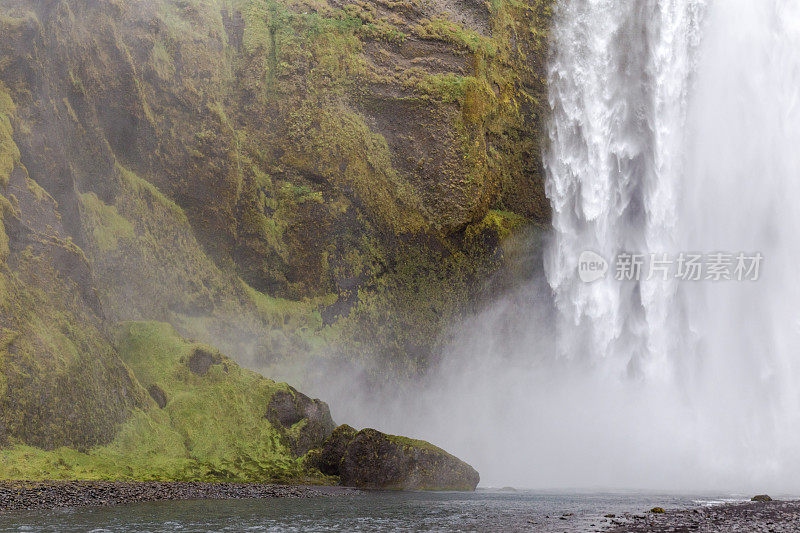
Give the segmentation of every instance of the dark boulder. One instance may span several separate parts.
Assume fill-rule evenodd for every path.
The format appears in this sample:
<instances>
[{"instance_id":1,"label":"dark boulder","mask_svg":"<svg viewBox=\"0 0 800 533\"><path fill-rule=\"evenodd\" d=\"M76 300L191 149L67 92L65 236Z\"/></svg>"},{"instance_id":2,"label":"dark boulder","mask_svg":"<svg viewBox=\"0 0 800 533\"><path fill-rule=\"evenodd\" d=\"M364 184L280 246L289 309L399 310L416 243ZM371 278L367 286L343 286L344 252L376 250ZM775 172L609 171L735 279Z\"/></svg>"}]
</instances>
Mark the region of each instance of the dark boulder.
<instances>
[{"instance_id":1,"label":"dark boulder","mask_svg":"<svg viewBox=\"0 0 800 533\"><path fill-rule=\"evenodd\" d=\"M339 476L343 485L365 488L412 490L447 490L474 491L480 479L478 473L471 466L428 442L385 434L372 429L367 429L357 432L348 426L340 426L325 443L323 447L311 455L310 463L326 474Z\"/></svg>"},{"instance_id":2,"label":"dark boulder","mask_svg":"<svg viewBox=\"0 0 800 533\"><path fill-rule=\"evenodd\" d=\"M309 466L316 468L325 475L336 476L340 476L340 464L349 444L357 434L356 430L348 425L341 425L333 431L331 435L325 442L322 448L312 451L308 458Z\"/></svg>"},{"instance_id":3,"label":"dark boulder","mask_svg":"<svg viewBox=\"0 0 800 533\"><path fill-rule=\"evenodd\" d=\"M757 495L751 498L751 501L756 502L770 502L774 500L770 497L771 496L764 494L760 494L762 495Z\"/></svg>"},{"instance_id":4,"label":"dark boulder","mask_svg":"<svg viewBox=\"0 0 800 533\"><path fill-rule=\"evenodd\" d=\"M168 401L166 393L161 387L155 384L153 384L148 388L148 392L151 397L156 403L160 409L164 409Z\"/></svg>"},{"instance_id":5,"label":"dark boulder","mask_svg":"<svg viewBox=\"0 0 800 533\"><path fill-rule=\"evenodd\" d=\"M201 347L196 347L189 359L188 364L190 371L199 376L205 376L208 372L213 364L219 364L221 357Z\"/></svg>"},{"instance_id":6,"label":"dark boulder","mask_svg":"<svg viewBox=\"0 0 800 533\"><path fill-rule=\"evenodd\" d=\"M328 405L320 400L310 398L289 386L287 390L275 392L272 397L267 407L266 417L275 428L284 430L284 434L294 454L301 457L311 449L320 447L332 433L336 426L332 419Z\"/></svg>"}]
</instances>

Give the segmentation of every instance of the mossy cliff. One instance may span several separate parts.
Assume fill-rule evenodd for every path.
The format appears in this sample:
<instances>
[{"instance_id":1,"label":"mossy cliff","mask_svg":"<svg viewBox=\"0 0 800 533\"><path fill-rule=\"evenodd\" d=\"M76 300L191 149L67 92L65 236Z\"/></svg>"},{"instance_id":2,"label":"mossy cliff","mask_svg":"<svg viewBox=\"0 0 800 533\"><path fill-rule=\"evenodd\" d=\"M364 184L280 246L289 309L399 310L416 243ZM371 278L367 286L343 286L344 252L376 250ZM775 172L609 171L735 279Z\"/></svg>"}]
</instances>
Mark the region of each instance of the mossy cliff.
<instances>
[{"instance_id":1,"label":"mossy cliff","mask_svg":"<svg viewBox=\"0 0 800 533\"><path fill-rule=\"evenodd\" d=\"M149 395L122 425L111 442L81 450L67 446L45 449L18 444L0 448L0 479L48 480L61 479L103 480L274 481L294 483L332 483L379 488L474 490L479 476L470 466L427 442L387 435L368 429L357 433L348 426L335 428L326 404L306 397L287 385L274 382L243 368L211 347L181 338L168 323L122 323L116 330L115 346L122 360L131 370L132 386L147 389ZM349 437L337 458L335 448L344 433ZM319 457L329 457L333 470L321 461Z\"/></svg>"},{"instance_id":2,"label":"mossy cliff","mask_svg":"<svg viewBox=\"0 0 800 533\"><path fill-rule=\"evenodd\" d=\"M539 158L544 97L543 69L551 7L549 0L445 1L323 0L0 0L0 445L71 446L78 453L117 443L136 420L159 424L148 382L118 344L116 325L127 320L169 322L181 334L215 346L243 364L266 373L289 366L324 372L324 361L339 357L365 369L376 381L420 374L434 361L444 331L481 294L485 280L503 265L509 234L549 219ZM284 444L296 452L305 445L300 440ZM187 455L176 443L175 457Z\"/></svg>"},{"instance_id":3,"label":"mossy cliff","mask_svg":"<svg viewBox=\"0 0 800 533\"><path fill-rule=\"evenodd\" d=\"M256 373L244 370L211 347L182 339L167 323L124 323L118 329L115 344L121 359L131 368L136 387L150 391L108 443L79 450L69 447L59 447L49 451L22 445L0 449L0 479L82 479L244 481L326 481L324 476L305 467L301 458L311 447L320 445L335 427L325 404L304 397L286 385L273 382ZM273 416L277 409L285 415L281 421Z\"/></svg>"}]
</instances>

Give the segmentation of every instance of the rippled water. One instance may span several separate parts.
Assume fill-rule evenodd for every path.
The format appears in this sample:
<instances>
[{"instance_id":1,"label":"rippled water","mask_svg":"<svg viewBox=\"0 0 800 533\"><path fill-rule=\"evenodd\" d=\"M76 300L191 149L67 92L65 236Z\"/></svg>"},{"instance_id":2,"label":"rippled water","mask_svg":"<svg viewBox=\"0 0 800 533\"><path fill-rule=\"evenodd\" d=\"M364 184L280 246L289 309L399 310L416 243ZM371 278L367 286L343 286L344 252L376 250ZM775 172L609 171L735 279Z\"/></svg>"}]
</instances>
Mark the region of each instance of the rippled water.
<instances>
[{"instance_id":1,"label":"rippled water","mask_svg":"<svg viewBox=\"0 0 800 533\"><path fill-rule=\"evenodd\" d=\"M23 512L0 516L0 531L124 532L207 531L435 531L597 531L609 523L604 514L640 513L655 506L667 508L698 506L737 498L728 496L710 495L692 497L660 494L614 493L573 493L479 490L474 493L373 492L320 498L217 501L160 502L112 507Z\"/></svg>"}]
</instances>

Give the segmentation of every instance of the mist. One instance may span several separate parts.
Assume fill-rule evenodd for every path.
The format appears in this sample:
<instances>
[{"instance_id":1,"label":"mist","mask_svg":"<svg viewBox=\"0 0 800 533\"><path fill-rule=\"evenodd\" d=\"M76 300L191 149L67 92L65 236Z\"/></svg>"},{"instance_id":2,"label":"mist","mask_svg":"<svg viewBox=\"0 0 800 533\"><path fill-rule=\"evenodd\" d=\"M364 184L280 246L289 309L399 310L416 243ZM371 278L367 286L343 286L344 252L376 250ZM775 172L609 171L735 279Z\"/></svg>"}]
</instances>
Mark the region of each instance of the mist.
<instances>
[{"instance_id":1,"label":"mist","mask_svg":"<svg viewBox=\"0 0 800 533\"><path fill-rule=\"evenodd\" d=\"M331 402L334 415L351 423L424 438L466 459L482 473L481 485L535 488L594 488L800 492L800 428L798 278L800 212L794 202L800 192L800 6L786 0L736 1L562 2L557 12L550 69L550 147L544 156L555 219L543 255L527 254L534 271L509 294L500 294L456 328L439 364L422 380L378 396L359 388L345 372L309 387ZM610 258L624 250L648 253L762 253L764 268L756 281L617 281L611 276L589 285L577 278L578 256L586 249Z\"/></svg>"}]
</instances>

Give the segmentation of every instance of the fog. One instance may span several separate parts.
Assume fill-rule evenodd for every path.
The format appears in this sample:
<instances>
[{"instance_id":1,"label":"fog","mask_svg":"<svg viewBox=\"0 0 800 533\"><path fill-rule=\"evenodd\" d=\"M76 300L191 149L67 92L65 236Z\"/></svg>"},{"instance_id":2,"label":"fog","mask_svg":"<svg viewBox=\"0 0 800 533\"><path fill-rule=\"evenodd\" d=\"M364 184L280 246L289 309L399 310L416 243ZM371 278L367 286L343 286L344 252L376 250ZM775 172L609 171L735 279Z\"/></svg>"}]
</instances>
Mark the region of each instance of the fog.
<instances>
[{"instance_id":1,"label":"fog","mask_svg":"<svg viewBox=\"0 0 800 533\"><path fill-rule=\"evenodd\" d=\"M457 327L439 365L425 379L375 396L362 390L347 371L307 386L330 402L337 420L427 439L471 463L481 472L482 485L539 488L604 488L800 492L800 367L800 284L798 280L800 208L800 5L790 0L656 0L648 2L576 0L559 4L550 67L550 146L544 156L554 220L541 263L508 294L500 294ZM578 256L589 249L611 261L619 252L763 254L759 279L746 281L614 280L613 264L608 277L590 284L577 278Z\"/></svg>"}]
</instances>

